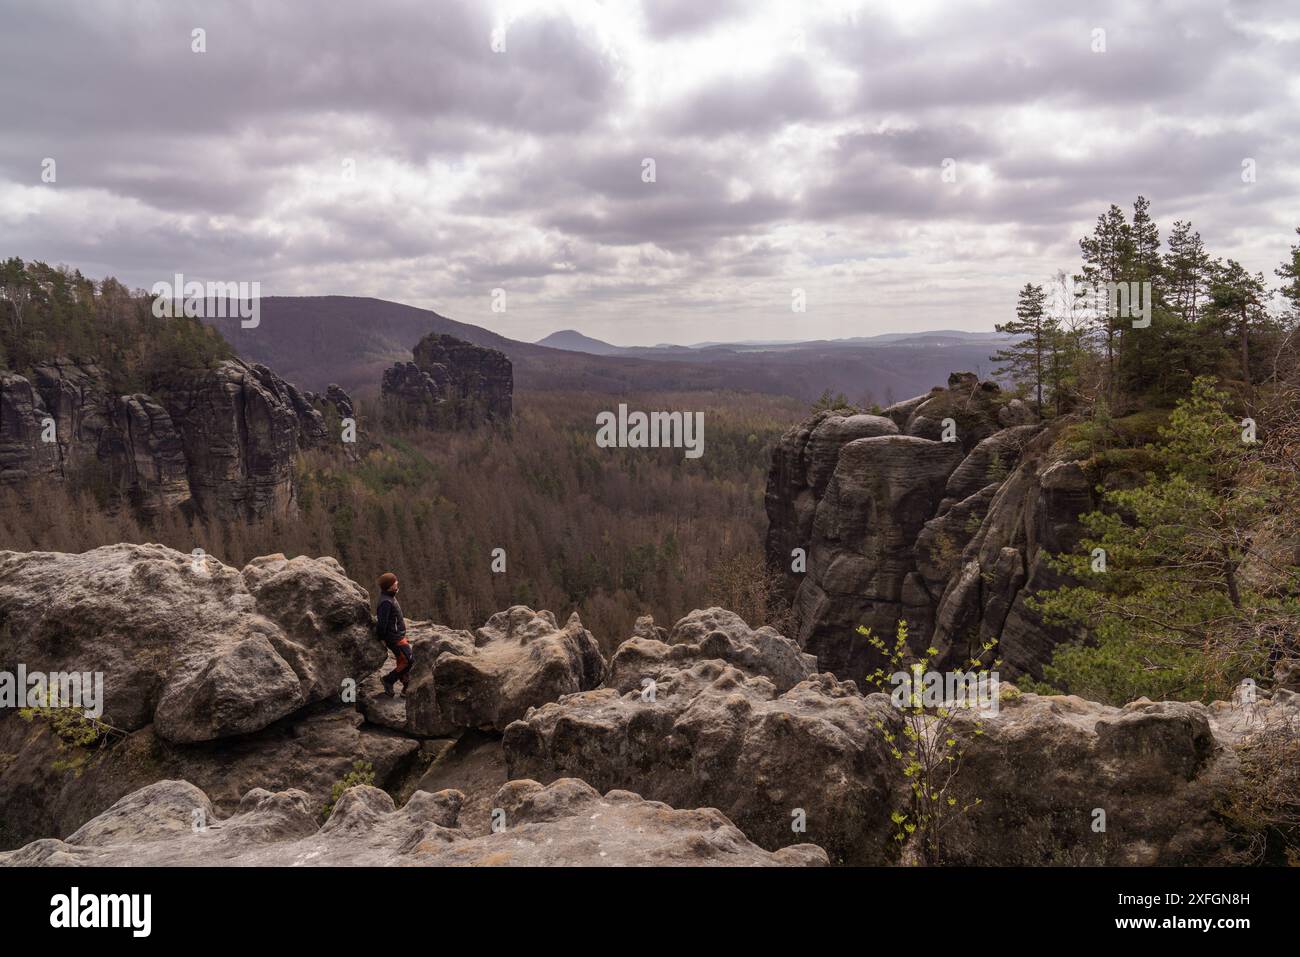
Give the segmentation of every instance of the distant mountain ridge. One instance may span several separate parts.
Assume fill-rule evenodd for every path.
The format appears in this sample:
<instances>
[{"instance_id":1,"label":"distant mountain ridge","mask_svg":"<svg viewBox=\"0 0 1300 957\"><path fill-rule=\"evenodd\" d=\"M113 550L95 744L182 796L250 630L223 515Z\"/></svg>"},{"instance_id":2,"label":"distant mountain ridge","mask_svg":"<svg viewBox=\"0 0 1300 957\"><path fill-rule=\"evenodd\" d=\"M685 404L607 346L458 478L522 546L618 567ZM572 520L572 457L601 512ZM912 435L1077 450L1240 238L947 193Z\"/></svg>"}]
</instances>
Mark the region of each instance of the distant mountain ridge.
<instances>
[{"instance_id":1,"label":"distant mountain ridge","mask_svg":"<svg viewBox=\"0 0 1300 957\"><path fill-rule=\"evenodd\" d=\"M516 390L583 391L620 395L632 392L721 390L750 391L814 400L827 389L857 403L882 405L917 395L945 382L954 368L990 377L997 334L942 331L778 344L741 343L693 346L619 347L568 328L535 343L527 343L420 308L375 298L339 296L307 297L281 296L262 298L259 326L243 329L238 318L206 320L219 329L238 354L271 367L289 381L318 392L335 382L357 398L376 397L384 371L395 363L411 361L413 345L433 331L505 353L513 363ZM614 350L599 354L588 349Z\"/></svg>"},{"instance_id":2,"label":"distant mountain ridge","mask_svg":"<svg viewBox=\"0 0 1300 957\"><path fill-rule=\"evenodd\" d=\"M765 340L707 341L683 345L671 343L659 343L653 346L619 346L587 335L575 329L567 329L555 332L537 341L536 345L597 355L625 355L650 357L653 353L670 352L675 355L685 350L725 349L735 351L745 351L800 348L818 344L834 344L883 346L904 343L919 344L923 342L938 345L965 343L999 342L1006 337L1002 333L993 332L953 330L939 330L911 333L889 333L867 336L812 340Z\"/></svg>"}]
</instances>

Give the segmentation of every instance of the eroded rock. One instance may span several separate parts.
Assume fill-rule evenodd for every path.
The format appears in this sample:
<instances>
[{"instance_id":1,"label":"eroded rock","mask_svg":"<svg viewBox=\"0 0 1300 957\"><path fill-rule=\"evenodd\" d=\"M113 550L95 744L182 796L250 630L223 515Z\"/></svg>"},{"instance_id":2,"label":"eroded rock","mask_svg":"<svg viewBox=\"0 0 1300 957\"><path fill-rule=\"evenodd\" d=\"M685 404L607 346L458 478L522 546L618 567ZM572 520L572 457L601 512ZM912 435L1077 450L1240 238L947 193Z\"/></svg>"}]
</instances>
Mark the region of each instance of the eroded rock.
<instances>
[{"instance_id":1,"label":"eroded rock","mask_svg":"<svg viewBox=\"0 0 1300 957\"><path fill-rule=\"evenodd\" d=\"M752 843L716 809L676 810L622 790L602 796L583 781L564 779L547 786L529 780L507 782L493 801L505 814L506 828L473 838L457 825L463 797L458 791L416 792L400 810L383 790L361 785L344 792L326 823L318 829L309 799L300 791L250 790L234 815L220 820L202 790L185 781L164 780L127 796L63 841L42 840L0 856L4 866L160 866L203 863L230 866L799 866L826 864L823 850L807 843L770 854Z\"/></svg>"},{"instance_id":2,"label":"eroded rock","mask_svg":"<svg viewBox=\"0 0 1300 957\"><path fill-rule=\"evenodd\" d=\"M35 365L32 381L11 372L0 372L0 481L15 485L40 477L100 486L116 501L126 501L145 516L176 508L193 508L210 518L255 519L292 512L296 501L294 463L298 451L328 441L323 417L303 393L264 366L230 358L207 369L185 373L156 395L115 393L104 371L94 360L55 357ZM47 418L53 425L54 442L42 441Z\"/></svg>"},{"instance_id":3,"label":"eroded rock","mask_svg":"<svg viewBox=\"0 0 1300 957\"><path fill-rule=\"evenodd\" d=\"M256 559L241 573L209 557L195 558L161 546L120 544L76 554L0 552L0 660L23 662L34 671L103 672L105 718L127 732L153 722L160 737L183 744L254 732L312 702L340 694L344 677L359 681L382 664L385 649L373 638L368 596L333 559L267 557Z\"/></svg>"},{"instance_id":4,"label":"eroded rock","mask_svg":"<svg viewBox=\"0 0 1300 957\"><path fill-rule=\"evenodd\" d=\"M900 772L888 752L881 728L897 730L897 715L882 694L866 698L828 675L817 675L780 694L768 678L750 676L723 661L711 660L659 676L652 701L636 690L621 695L614 687L576 694L536 709L507 728L502 744L511 776L544 780L576 775L601 790L638 788L641 795L679 807L717 806L753 840L770 851L809 840L825 848L835 862L884 863L894 852L889 814Z\"/></svg>"},{"instance_id":5,"label":"eroded rock","mask_svg":"<svg viewBox=\"0 0 1300 957\"><path fill-rule=\"evenodd\" d=\"M952 794L966 813L955 815L942 843L946 863L990 865L1194 865L1242 863L1232 835L1219 812L1238 773L1239 764L1229 736L1216 737L1207 707L1198 703L1138 701L1119 709L1071 696L1042 696L1018 693L1003 697L997 717L984 718L977 736L974 712L960 712L954 730L965 752Z\"/></svg>"},{"instance_id":6,"label":"eroded rock","mask_svg":"<svg viewBox=\"0 0 1300 957\"><path fill-rule=\"evenodd\" d=\"M751 629L738 615L717 607L693 612L679 621L670 632L655 626L652 618L643 617L637 621L637 634L621 644L612 660L606 684L622 693L646 687L647 680L656 680L662 675L708 659L725 661L750 675L768 677L779 691L783 692L817 673L816 658L801 651L797 643L768 627Z\"/></svg>"}]
</instances>

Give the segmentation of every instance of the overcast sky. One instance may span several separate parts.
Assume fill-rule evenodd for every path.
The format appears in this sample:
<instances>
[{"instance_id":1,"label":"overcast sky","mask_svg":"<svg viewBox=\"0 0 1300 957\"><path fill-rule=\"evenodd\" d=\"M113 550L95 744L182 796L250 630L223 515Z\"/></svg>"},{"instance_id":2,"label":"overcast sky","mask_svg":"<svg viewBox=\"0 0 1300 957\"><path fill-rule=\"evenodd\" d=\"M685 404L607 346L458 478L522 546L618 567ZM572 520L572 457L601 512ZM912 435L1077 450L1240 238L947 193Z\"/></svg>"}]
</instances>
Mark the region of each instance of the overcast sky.
<instances>
[{"instance_id":1,"label":"overcast sky","mask_svg":"<svg viewBox=\"0 0 1300 957\"><path fill-rule=\"evenodd\" d=\"M1232 256L1271 278L1300 224L1300 3L1290 0L1136 3L1039 2L770 3L741 0L540 3L442 2L222 3L0 1L0 255L61 262L144 289L178 271L195 280L261 281L263 294L364 294L422 306L526 340L569 327L619 344L831 337L941 328L986 329L1011 315L1018 287L1077 263L1077 240L1108 205L1147 195L1162 229L1190 218L1216 255ZM807 312L791 311L793 289L806 291ZM206 53L192 52L194 29L205 30ZM505 312L492 312L493 289L505 289ZM55 183L41 182L45 159L54 159ZM1244 160L1254 160L1255 182L1242 182Z\"/></svg>"}]
</instances>

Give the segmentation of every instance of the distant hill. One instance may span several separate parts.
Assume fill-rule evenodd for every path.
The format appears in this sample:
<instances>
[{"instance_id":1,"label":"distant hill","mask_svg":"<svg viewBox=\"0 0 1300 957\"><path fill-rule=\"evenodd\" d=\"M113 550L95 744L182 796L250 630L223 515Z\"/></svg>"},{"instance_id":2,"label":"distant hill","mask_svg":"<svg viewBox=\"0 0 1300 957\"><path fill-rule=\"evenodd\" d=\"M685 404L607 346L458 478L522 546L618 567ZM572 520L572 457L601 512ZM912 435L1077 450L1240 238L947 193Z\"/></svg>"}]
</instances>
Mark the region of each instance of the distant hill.
<instances>
[{"instance_id":1,"label":"distant hill","mask_svg":"<svg viewBox=\"0 0 1300 957\"><path fill-rule=\"evenodd\" d=\"M998 338L992 334L950 332L890 334L876 342L847 340L745 345L616 347L571 329L547 338L614 349L616 354L600 354L514 340L474 325L453 320L429 310L371 297L263 297L258 328L241 329L238 319L210 319L240 356L266 364L299 386L318 392L333 381L358 398L376 395L384 369L397 361L410 361L412 347L428 332L439 332L504 352L513 362L516 389L583 391L615 395L649 391L735 390L787 395L811 402L827 389L842 393L852 402L888 404L944 384L952 371L966 370L990 377L993 364L988 359Z\"/></svg>"},{"instance_id":2,"label":"distant hill","mask_svg":"<svg viewBox=\"0 0 1300 957\"><path fill-rule=\"evenodd\" d=\"M537 345L560 349L597 355L609 355L621 353L622 349L609 343L585 335L575 330L570 329L555 332L536 342Z\"/></svg>"}]
</instances>

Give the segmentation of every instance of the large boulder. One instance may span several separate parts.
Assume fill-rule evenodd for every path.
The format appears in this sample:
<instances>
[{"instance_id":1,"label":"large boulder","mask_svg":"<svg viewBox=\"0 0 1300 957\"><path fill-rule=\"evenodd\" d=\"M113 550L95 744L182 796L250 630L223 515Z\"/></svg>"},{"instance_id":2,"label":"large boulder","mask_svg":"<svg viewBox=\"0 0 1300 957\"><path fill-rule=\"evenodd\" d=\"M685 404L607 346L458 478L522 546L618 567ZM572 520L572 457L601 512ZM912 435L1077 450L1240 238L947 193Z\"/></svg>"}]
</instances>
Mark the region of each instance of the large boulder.
<instances>
[{"instance_id":1,"label":"large boulder","mask_svg":"<svg viewBox=\"0 0 1300 957\"><path fill-rule=\"evenodd\" d=\"M851 684L841 684L829 675L816 675L781 694L767 677L752 677L722 660L705 660L684 669L660 674L653 687L622 693L611 687L568 696L536 709L508 727L502 742L510 776L545 780L578 776L600 790L637 788L643 796L683 808L717 806L753 840L770 851L809 840L826 849L833 861L863 864L887 862L896 850L889 816L901 778L900 767L890 755L883 731L899 729L897 713L883 694L863 698Z\"/></svg>"},{"instance_id":2,"label":"large boulder","mask_svg":"<svg viewBox=\"0 0 1300 957\"><path fill-rule=\"evenodd\" d=\"M209 557L185 555L162 546L120 544L76 554L0 552L0 660L25 663L30 670L103 673L105 719L128 732L153 722L160 737L183 744L252 733L311 703L341 694L345 677L358 682L384 662L384 648L373 638L368 596L332 558L289 560L280 555L256 559L241 573Z\"/></svg>"},{"instance_id":3,"label":"large boulder","mask_svg":"<svg viewBox=\"0 0 1300 957\"><path fill-rule=\"evenodd\" d=\"M406 732L426 736L440 736L468 728L499 731L531 709L569 694L598 687L606 676L606 663L595 638L583 627L576 611L561 628L552 612L516 606L496 614L472 634L422 622L412 622L409 631L416 659L406 696Z\"/></svg>"},{"instance_id":4,"label":"large boulder","mask_svg":"<svg viewBox=\"0 0 1300 957\"><path fill-rule=\"evenodd\" d=\"M1050 865L1054 864L1187 866L1242 863L1236 840L1222 812L1241 776L1237 748L1248 736L1237 731L1233 719L1257 732L1268 723L1270 711L1288 709L1287 703L1263 701L1251 707L1140 700L1119 709L1071 696L1042 696L1013 692L1003 695L996 717L959 712L952 731L964 753L952 793L964 813L956 814L944 832L942 852L945 863L989 865ZM1300 710L1291 708L1292 722Z\"/></svg>"},{"instance_id":5,"label":"large boulder","mask_svg":"<svg viewBox=\"0 0 1300 957\"><path fill-rule=\"evenodd\" d=\"M492 802L504 815L505 829L472 838L457 823L464 795L453 790L414 793L399 811L389 795L375 787L357 786L343 793L326 823L318 828L313 803L300 791L249 790L232 816L220 819L204 791L184 780L165 780L128 795L63 841L46 839L0 856L0 866L158 866L203 863L233 866L815 866L828 861L823 850L807 843L772 854L754 845L725 816L713 809L675 810L622 790L602 796L586 783L568 778L545 787L534 781L509 781Z\"/></svg>"},{"instance_id":6,"label":"large boulder","mask_svg":"<svg viewBox=\"0 0 1300 957\"><path fill-rule=\"evenodd\" d=\"M670 633L658 628L648 615L638 619L635 634L619 646L612 660L606 684L622 693L643 688L667 672L681 670L701 661L713 659L724 661L751 675L768 677L780 693L817 673L817 658L801 651L797 643L768 627L752 629L735 613L716 607L692 612L677 622Z\"/></svg>"},{"instance_id":7,"label":"large boulder","mask_svg":"<svg viewBox=\"0 0 1300 957\"><path fill-rule=\"evenodd\" d=\"M467 630L450 629L430 622L407 620L407 636L415 658L404 694L399 697L387 695L377 672L368 679L358 700L359 708L370 722L424 738L438 738L459 735L466 727L456 723L440 709L434 674L438 659L444 651L456 656L471 657L476 653L475 635Z\"/></svg>"},{"instance_id":8,"label":"large boulder","mask_svg":"<svg viewBox=\"0 0 1300 957\"><path fill-rule=\"evenodd\" d=\"M22 662L30 671L102 674L102 718L112 730L108 747L86 749L60 737L46 720L25 721L11 708L0 715L0 846L78 825L126 792L165 777L182 777L204 788L225 811L249 787L299 788L321 803L357 759L370 763L380 784L398 789L422 775L435 752L422 746L476 729L496 734L531 708L600 684L607 670L597 642L574 614L562 628L552 614L516 605L469 633L413 620L409 630L418 661L405 697L381 696L378 676L388 653L374 637L369 598L333 558L262 556L238 571L208 557L182 554L158 545L115 545L80 554L0 552L0 662Z\"/></svg>"},{"instance_id":9,"label":"large boulder","mask_svg":"<svg viewBox=\"0 0 1300 957\"><path fill-rule=\"evenodd\" d=\"M350 705L322 703L249 735L196 744L177 744L161 738L150 724L104 747L86 749L62 741L47 723L9 718L0 721L0 847L14 847L34 839L72 831L132 791L166 778L186 779L204 790L219 813L235 812L242 796L251 788L298 789L308 796L313 812L318 813L330 798L333 786L361 762L373 772L375 786L398 790L418 767L420 744L414 739L368 724Z\"/></svg>"}]
</instances>

